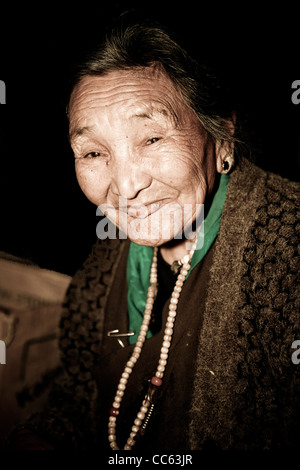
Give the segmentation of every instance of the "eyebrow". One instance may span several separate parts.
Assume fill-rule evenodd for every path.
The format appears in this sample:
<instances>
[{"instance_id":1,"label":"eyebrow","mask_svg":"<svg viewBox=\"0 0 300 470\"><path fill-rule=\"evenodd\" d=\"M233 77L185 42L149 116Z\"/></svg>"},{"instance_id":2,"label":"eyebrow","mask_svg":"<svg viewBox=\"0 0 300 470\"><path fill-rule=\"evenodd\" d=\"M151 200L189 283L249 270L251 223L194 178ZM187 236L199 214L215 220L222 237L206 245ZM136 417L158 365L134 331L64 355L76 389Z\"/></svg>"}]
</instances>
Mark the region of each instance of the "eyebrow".
<instances>
[{"instance_id":1,"label":"eyebrow","mask_svg":"<svg viewBox=\"0 0 300 470\"><path fill-rule=\"evenodd\" d=\"M142 111L135 113L129 117L130 120L135 118L138 119L147 119L152 120L157 115L170 118L176 127L178 123L178 119L177 115L174 110L170 107L157 109L155 108L148 111ZM85 126L80 128L76 128L69 133L69 140L70 142L78 137L91 132L95 129L91 126Z\"/></svg>"},{"instance_id":2,"label":"eyebrow","mask_svg":"<svg viewBox=\"0 0 300 470\"><path fill-rule=\"evenodd\" d=\"M171 119L176 126L178 123L178 118L175 112L171 107L167 107L167 108L163 107L163 108L156 109L158 108L151 109L148 111L141 111L136 113L132 115L129 119L135 119L133 118L142 119L146 119L153 120L154 116L156 115L166 117Z\"/></svg>"},{"instance_id":3,"label":"eyebrow","mask_svg":"<svg viewBox=\"0 0 300 470\"><path fill-rule=\"evenodd\" d=\"M87 133L89 133L93 131L93 127L91 126L85 126L81 128L76 128L71 132L69 134L69 141L71 141L78 137Z\"/></svg>"}]
</instances>

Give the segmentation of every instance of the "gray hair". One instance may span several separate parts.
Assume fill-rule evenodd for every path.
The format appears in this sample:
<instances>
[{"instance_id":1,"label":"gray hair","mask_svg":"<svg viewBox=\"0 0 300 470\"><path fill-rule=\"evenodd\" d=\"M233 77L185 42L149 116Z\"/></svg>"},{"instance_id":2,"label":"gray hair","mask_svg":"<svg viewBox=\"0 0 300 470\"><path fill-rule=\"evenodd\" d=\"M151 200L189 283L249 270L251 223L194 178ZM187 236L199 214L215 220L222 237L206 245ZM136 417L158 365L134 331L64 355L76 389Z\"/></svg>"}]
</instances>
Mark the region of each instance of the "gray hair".
<instances>
[{"instance_id":1,"label":"gray hair","mask_svg":"<svg viewBox=\"0 0 300 470\"><path fill-rule=\"evenodd\" d=\"M127 25L121 22L116 26L111 28L106 34L103 41L92 51L88 53L87 57L78 67L72 82L72 90L85 76L94 75L103 75L116 70L126 70L157 66L165 72L180 92L188 106L193 110L206 131L214 141L229 144L230 148L234 147L236 158L240 154L243 147L243 155L247 147L246 140L242 137L244 133L241 124L237 118L234 127L234 132L228 127L228 121L232 121L234 108L227 89L223 86L217 77L207 65L201 64L192 57L164 27L149 22L131 24Z\"/></svg>"}]
</instances>

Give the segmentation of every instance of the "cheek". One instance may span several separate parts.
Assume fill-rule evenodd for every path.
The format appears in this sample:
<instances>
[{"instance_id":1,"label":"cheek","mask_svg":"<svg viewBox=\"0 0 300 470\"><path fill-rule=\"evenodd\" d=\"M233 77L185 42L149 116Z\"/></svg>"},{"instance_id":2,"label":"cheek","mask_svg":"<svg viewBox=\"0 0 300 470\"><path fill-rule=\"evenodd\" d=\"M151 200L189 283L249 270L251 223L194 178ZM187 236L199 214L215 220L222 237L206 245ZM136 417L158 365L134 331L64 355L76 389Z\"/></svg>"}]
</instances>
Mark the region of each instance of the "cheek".
<instances>
[{"instance_id":1,"label":"cheek","mask_svg":"<svg viewBox=\"0 0 300 470\"><path fill-rule=\"evenodd\" d=\"M83 166L78 162L75 166L76 175L78 183L81 189L87 198L93 203L97 206L106 202L106 197L108 186L108 182L104 175L95 169L88 169Z\"/></svg>"},{"instance_id":2,"label":"cheek","mask_svg":"<svg viewBox=\"0 0 300 470\"><path fill-rule=\"evenodd\" d=\"M196 160L201 158L200 157L199 153L194 152L190 149L178 147L170 151L166 151L164 155L161 156L159 169L160 177L166 183L179 189L188 186L196 184L201 179L202 169L201 163Z\"/></svg>"}]
</instances>

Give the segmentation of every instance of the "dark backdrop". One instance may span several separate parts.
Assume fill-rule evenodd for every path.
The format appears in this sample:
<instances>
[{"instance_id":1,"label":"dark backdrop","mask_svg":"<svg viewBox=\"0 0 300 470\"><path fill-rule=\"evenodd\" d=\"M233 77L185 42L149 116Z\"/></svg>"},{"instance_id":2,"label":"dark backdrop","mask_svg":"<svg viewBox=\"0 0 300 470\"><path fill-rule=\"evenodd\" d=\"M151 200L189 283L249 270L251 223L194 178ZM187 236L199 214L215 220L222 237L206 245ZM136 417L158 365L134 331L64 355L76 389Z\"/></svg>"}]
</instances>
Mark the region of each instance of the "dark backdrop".
<instances>
[{"instance_id":1,"label":"dark backdrop","mask_svg":"<svg viewBox=\"0 0 300 470\"><path fill-rule=\"evenodd\" d=\"M110 18L141 2L110 2L109 6L100 1L95 3L78 2L71 7L46 3L2 10L0 79L6 82L7 104L0 106L0 187L1 207L0 250L28 259L44 267L72 274L85 258L96 238L96 209L81 192L76 181L72 154L68 144L65 114L65 95L68 77L79 50L84 49L94 37L100 34ZM299 180L300 158L300 106L292 103L292 82L300 79L298 30L299 26L299 8L296 1L275 6L267 2L213 2L209 4L197 1L175 2L150 1L143 8L143 13L166 23L181 34L201 56L208 57L225 74L232 85L242 107L248 110L251 128L257 139L258 163L263 167L294 180Z\"/></svg>"}]
</instances>

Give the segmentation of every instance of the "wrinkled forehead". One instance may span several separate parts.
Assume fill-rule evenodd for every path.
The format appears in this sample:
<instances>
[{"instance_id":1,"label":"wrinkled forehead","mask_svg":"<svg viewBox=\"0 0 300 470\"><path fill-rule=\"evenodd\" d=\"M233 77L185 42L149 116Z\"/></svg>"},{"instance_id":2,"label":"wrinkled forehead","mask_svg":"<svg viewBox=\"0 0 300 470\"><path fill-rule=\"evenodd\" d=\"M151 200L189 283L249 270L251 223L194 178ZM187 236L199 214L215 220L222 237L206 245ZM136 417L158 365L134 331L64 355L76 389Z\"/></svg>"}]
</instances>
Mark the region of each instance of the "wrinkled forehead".
<instances>
[{"instance_id":1,"label":"wrinkled forehead","mask_svg":"<svg viewBox=\"0 0 300 470\"><path fill-rule=\"evenodd\" d=\"M154 113L157 112L172 117L175 121L178 115L186 106L180 92L167 74L156 68L148 67L146 68L136 68L125 70L118 70L110 72L104 75L87 75L75 86L71 95L69 106L70 127L72 127L73 122L79 119L89 117L87 116L97 110L104 112L112 108L119 112L122 110L130 112L140 108L140 114Z\"/></svg>"}]
</instances>

